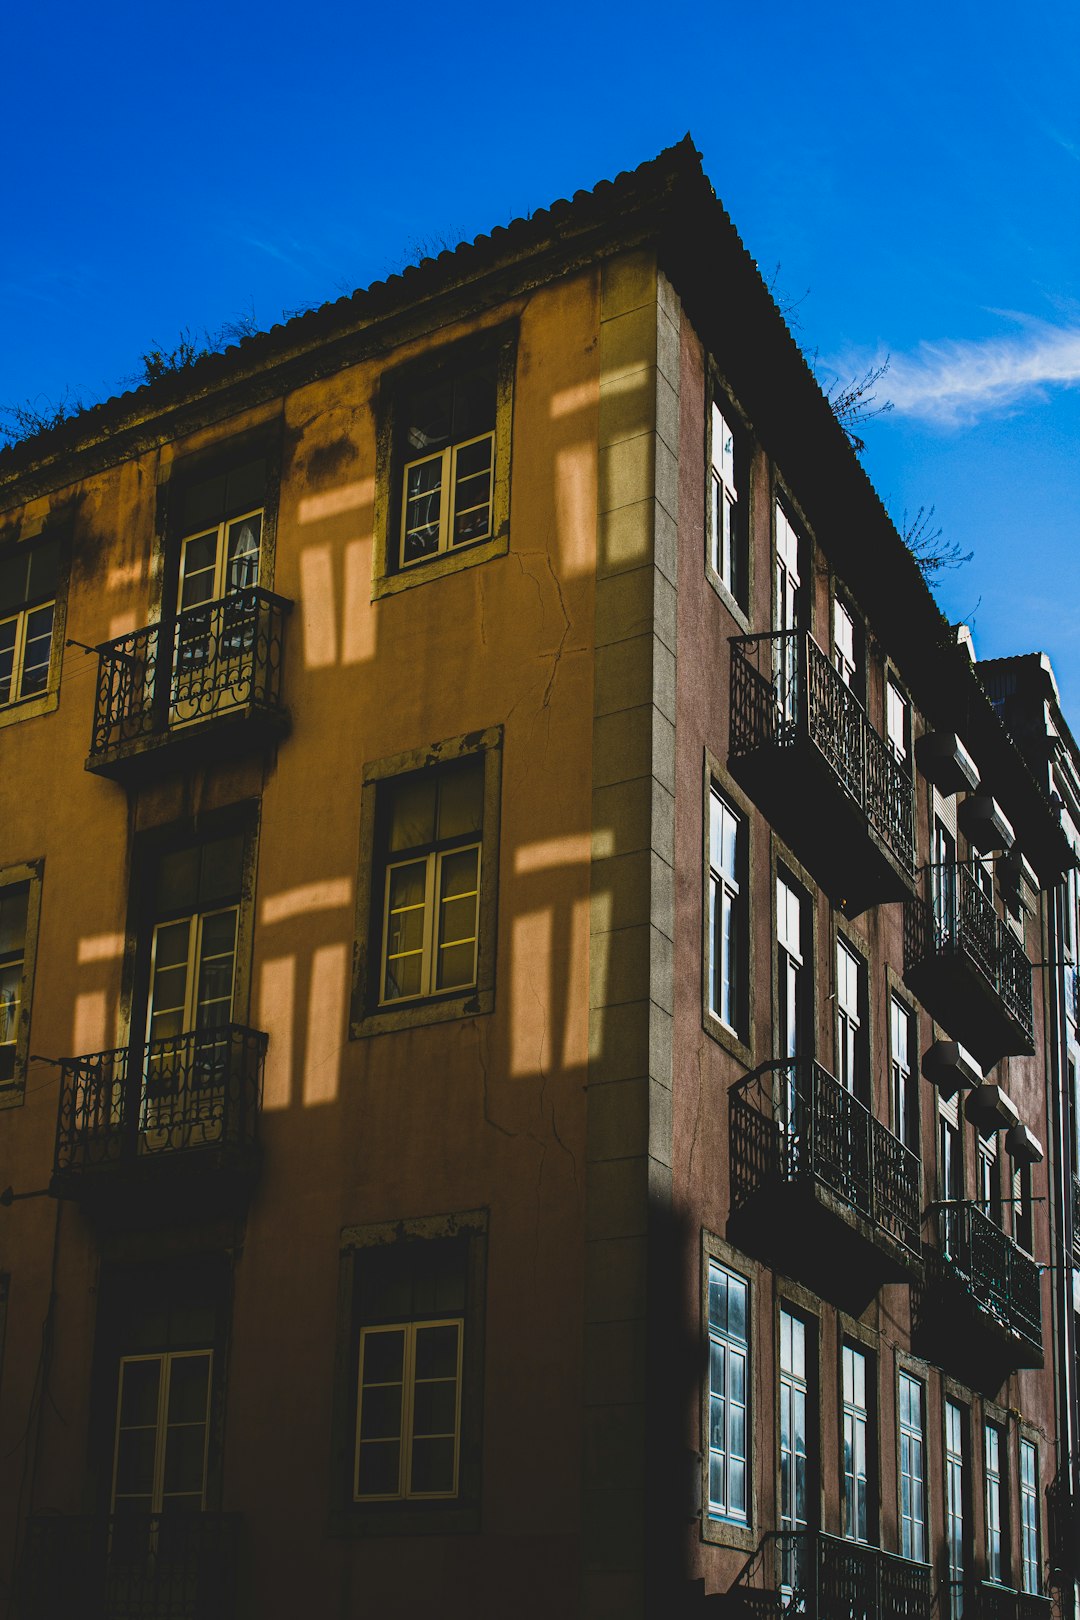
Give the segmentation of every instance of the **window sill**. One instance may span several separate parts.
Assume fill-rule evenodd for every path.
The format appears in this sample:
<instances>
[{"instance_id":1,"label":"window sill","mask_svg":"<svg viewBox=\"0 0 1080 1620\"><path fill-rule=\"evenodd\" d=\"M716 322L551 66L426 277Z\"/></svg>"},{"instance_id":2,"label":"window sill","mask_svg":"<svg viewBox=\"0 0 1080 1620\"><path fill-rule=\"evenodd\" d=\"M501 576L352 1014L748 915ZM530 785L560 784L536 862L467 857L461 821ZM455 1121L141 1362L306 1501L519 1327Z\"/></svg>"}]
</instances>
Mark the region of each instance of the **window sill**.
<instances>
[{"instance_id":1,"label":"window sill","mask_svg":"<svg viewBox=\"0 0 1080 1620\"><path fill-rule=\"evenodd\" d=\"M714 1545L724 1546L748 1552L755 1552L758 1546L758 1537L750 1525L730 1520L710 1516L707 1511L702 1516L702 1540Z\"/></svg>"},{"instance_id":2,"label":"window sill","mask_svg":"<svg viewBox=\"0 0 1080 1620\"><path fill-rule=\"evenodd\" d=\"M494 991L474 989L462 996L436 1000L418 1001L395 1007L386 1007L369 1013L350 1025L350 1038L355 1039L492 1013L494 1009Z\"/></svg>"},{"instance_id":3,"label":"window sill","mask_svg":"<svg viewBox=\"0 0 1080 1620\"><path fill-rule=\"evenodd\" d=\"M733 1029L729 1028L705 1006L702 1016L702 1026L705 1032L718 1044L724 1048L748 1070L753 1067L753 1059L751 1049Z\"/></svg>"},{"instance_id":4,"label":"window sill","mask_svg":"<svg viewBox=\"0 0 1080 1620\"><path fill-rule=\"evenodd\" d=\"M17 722L54 711L58 708L59 692L56 688L28 699L21 699L0 709L0 728Z\"/></svg>"},{"instance_id":5,"label":"window sill","mask_svg":"<svg viewBox=\"0 0 1080 1620\"><path fill-rule=\"evenodd\" d=\"M715 593L739 626L744 634L751 634L751 628L748 614L709 562L705 563L705 574Z\"/></svg>"},{"instance_id":6,"label":"window sill","mask_svg":"<svg viewBox=\"0 0 1080 1620\"><path fill-rule=\"evenodd\" d=\"M505 530L492 538L454 552L448 552L400 571L378 577L373 582L372 601L393 595L429 580L442 577L483 563L493 558L507 554L509 547L509 532Z\"/></svg>"}]
</instances>

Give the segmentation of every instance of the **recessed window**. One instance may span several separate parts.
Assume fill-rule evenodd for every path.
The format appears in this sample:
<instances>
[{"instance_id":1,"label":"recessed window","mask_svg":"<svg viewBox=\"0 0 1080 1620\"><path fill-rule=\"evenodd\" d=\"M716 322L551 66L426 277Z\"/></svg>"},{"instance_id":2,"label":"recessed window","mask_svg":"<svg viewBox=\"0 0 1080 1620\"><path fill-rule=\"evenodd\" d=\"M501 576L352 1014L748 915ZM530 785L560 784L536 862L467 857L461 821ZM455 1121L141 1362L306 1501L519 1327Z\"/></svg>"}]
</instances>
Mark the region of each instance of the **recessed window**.
<instances>
[{"instance_id":1,"label":"recessed window","mask_svg":"<svg viewBox=\"0 0 1080 1620\"><path fill-rule=\"evenodd\" d=\"M901 1552L904 1557L919 1562L927 1562L926 1484L925 1387L921 1381L902 1371L899 1376L899 1405Z\"/></svg>"},{"instance_id":2,"label":"recessed window","mask_svg":"<svg viewBox=\"0 0 1080 1620\"><path fill-rule=\"evenodd\" d=\"M712 572L739 605L745 608L747 600L748 544L749 527L747 522L749 465L745 435L736 424L733 411L727 401L714 401L711 407L709 436L708 525L709 562Z\"/></svg>"},{"instance_id":3,"label":"recessed window","mask_svg":"<svg viewBox=\"0 0 1080 1620\"><path fill-rule=\"evenodd\" d=\"M120 1364L112 1496L113 1513L139 1515L202 1511L205 1506L210 1413L212 1350L204 1349L122 1357Z\"/></svg>"},{"instance_id":4,"label":"recessed window","mask_svg":"<svg viewBox=\"0 0 1080 1620\"><path fill-rule=\"evenodd\" d=\"M838 598L833 603L833 645L834 665L842 681L850 688L856 685L856 665L855 624L852 614Z\"/></svg>"},{"instance_id":5,"label":"recessed window","mask_svg":"<svg viewBox=\"0 0 1080 1620\"><path fill-rule=\"evenodd\" d=\"M25 542L0 551L0 709L42 694L48 690L60 562L60 542L52 541Z\"/></svg>"},{"instance_id":6,"label":"recessed window","mask_svg":"<svg viewBox=\"0 0 1080 1620\"><path fill-rule=\"evenodd\" d=\"M749 1284L743 1277L714 1262L710 1262L708 1279L709 1393L709 1466L708 1509L710 1516L749 1522L748 1498Z\"/></svg>"},{"instance_id":7,"label":"recessed window","mask_svg":"<svg viewBox=\"0 0 1080 1620\"><path fill-rule=\"evenodd\" d=\"M946 1536L949 1584L949 1620L959 1620L963 1612L963 1601L967 1560L968 1534L966 1525L967 1505L966 1458L966 1417L963 1409L956 1401L945 1399L945 1488Z\"/></svg>"},{"instance_id":8,"label":"recessed window","mask_svg":"<svg viewBox=\"0 0 1080 1620\"><path fill-rule=\"evenodd\" d=\"M780 1466L779 1494L781 1531L789 1533L781 1548L781 1586L786 1600L790 1601L796 1589L805 1589L805 1580L808 1573L805 1542L798 1537L812 1525L811 1497L816 1437L816 1394L813 1362L814 1336L806 1320L783 1308L780 1312L779 1448Z\"/></svg>"},{"instance_id":9,"label":"recessed window","mask_svg":"<svg viewBox=\"0 0 1080 1620\"><path fill-rule=\"evenodd\" d=\"M847 1539L862 1543L871 1542L873 1527L873 1503L871 1493L871 1471L874 1451L873 1416L873 1393L871 1379L872 1358L853 1345L843 1344L842 1351L842 1445L841 1469L843 1485L843 1534Z\"/></svg>"},{"instance_id":10,"label":"recessed window","mask_svg":"<svg viewBox=\"0 0 1080 1620\"><path fill-rule=\"evenodd\" d=\"M869 1086L869 1055L870 1051L866 963L838 936L837 944L836 1044L837 1056L837 1077L848 1091L866 1102Z\"/></svg>"},{"instance_id":11,"label":"recessed window","mask_svg":"<svg viewBox=\"0 0 1080 1620\"><path fill-rule=\"evenodd\" d=\"M748 889L746 877L746 821L715 788L711 789L709 803L709 1011L724 1025L745 1040L748 1020Z\"/></svg>"},{"instance_id":12,"label":"recessed window","mask_svg":"<svg viewBox=\"0 0 1080 1620\"><path fill-rule=\"evenodd\" d=\"M909 765L911 747L911 716L910 703L890 676L886 683L886 738L894 758L907 769Z\"/></svg>"},{"instance_id":13,"label":"recessed window","mask_svg":"<svg viewBox=\"0 0 1080 1620\"><path fill-rule=\"evenodd\" d=\"M892 1093L892 1122L895 1135L913 1152L918 1154L920 1149L918 1097L918 1072L916 1058L915 1020L912 1012L898 996L892 995L889 1002L890 1016L890 1050Z\"/></svg>"},{"instance_id":14,"label":"recessed window","mask_svg":"<svg viewBox=\"0 0 1080 1620\"><path fill-rule=\"evenodd\" d=\"M23 989L27 918L30 889L29 883L17 883L0 890L0 1085L9 1082L14 1078Z\"/></svg>"},{"instance_id":15,"label":"recessed window","mask_svg":"<svg viewBox=\"0 0 1080 1620\"><path fill-rule=\"evenodd\" d=\"M986 1571L989 1580L1004 1584L1007 1569L1008 1552L1006 1531L1007 1519L1005 1493L1005 1466L1006 1443L1004 1433L997 1424L988 1421L984 1426L984 1472L985 1496Z\"/></svg>"},{"instance_id":16,"label":"recessed window","mask_svg":"<svg viewBox=\"0 0 1080 1620\"><path fill-rule=\"evenodd\" d=\"M1020 1439L1020 1481L1021 1545L1023 1572L1023 1591L1035 1594L1041 1592L1038 1511L1038 1452L1035 1443Z\"/></svg>"}]
</instances>

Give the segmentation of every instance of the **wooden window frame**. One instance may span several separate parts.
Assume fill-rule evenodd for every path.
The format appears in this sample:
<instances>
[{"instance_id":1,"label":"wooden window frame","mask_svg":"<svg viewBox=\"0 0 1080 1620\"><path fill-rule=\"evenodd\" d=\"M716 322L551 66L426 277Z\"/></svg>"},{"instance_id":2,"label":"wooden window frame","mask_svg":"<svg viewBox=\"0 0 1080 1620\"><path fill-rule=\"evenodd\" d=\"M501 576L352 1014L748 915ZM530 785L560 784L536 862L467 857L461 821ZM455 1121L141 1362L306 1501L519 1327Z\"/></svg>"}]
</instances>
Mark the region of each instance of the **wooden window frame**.
<instances>
[{"instance_id":1,"label":"wooden window frame","mask_svg":"<svg viewBox=\"0 0 1080 1620\"><path fill-rule=\"evenodd\" d=\"M26 885L28 890L27 911L23 941L22 966L12 1076L0 1084L0 1109L21 1105L24 1097L30 1044L30 1030L41 906L44 860L17 864L0 868L0 890Z\"/></svg>"},{"instance_id":2,"label":"wooden window frame","mask_svg":"<svg viewBox=\"0 0 1080 1620\"><path fill-rule=\"evenodd\" d=\"M460 1469L462 1372L465 1322L462 1316L440 1318L421 1318L395 1323L380 1323L361 1326L359 1345L356 1438L356 1447L353 1474L353 1500L357 1502L441 1500L457 1498ZM416 1387L416 1338L419 1330L453 1326L457 1331L457 1349L455 1373L453 1486L447 1491L421 1491L413 1488L411 1449L414 1434ZM363 1436L363 1396L365 1389L375 1386L364 1383L365 1345L370 1336L399 1331L404 1335L402 1379L401 1429L398 1438L399 1448L398 1491L385 1493L361 1493L359 1489L360 1448Z\"/></svg>"},{"instance_id":3,"label":"wooden window frame","mask_svg":"<svg viewBox=\"0 0 1080 1620\"><path fill-rule=\"evenodd\" d=\"M158 1362L161 1366L155 1427L154 1477L151 1495L150 1515L163 1514L164 1476L167 1448L168 1408L173 1364L177 1361L204 1357L207 1362L207 1404L203 1427L204 1431L201 1486L199 1511L205 1511L209 1470L210 1436L213 1417L215 1372L213 1348L209 1346L204 1349L167 1350L120 1356L117 1384L110 1511L116 1513L117 1482L124 1373L125 1367L140 1362Z\"/></svg>"}]
</instances>

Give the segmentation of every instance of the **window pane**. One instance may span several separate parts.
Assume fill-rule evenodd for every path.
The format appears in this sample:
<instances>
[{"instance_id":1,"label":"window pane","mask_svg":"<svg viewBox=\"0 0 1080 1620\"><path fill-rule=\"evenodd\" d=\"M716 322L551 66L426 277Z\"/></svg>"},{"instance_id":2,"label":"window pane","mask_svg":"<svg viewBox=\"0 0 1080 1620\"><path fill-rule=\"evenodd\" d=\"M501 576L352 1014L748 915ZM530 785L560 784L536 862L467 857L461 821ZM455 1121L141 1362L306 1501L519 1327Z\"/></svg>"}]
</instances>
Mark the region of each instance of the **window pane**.
<instances>
[{"instance_id":1,"label":"window pane","mask_svg":"<svg viewBox=\"0 0 1080 1620\"><path fill-rule=\"evenodd\" d=\"M29 887L26 883L0 890L0 957L12 954L23 955L29 895Z\"/></svg>"},{"instance_id":2,"label":"window pane","mask_svg":"<svg viewBox=\"0 0 1080 1620\"><path fill-rule=\"evenodd\" d=\"M397 1495L399 1491L400 1442L395 1440L390 1442L372 1442L362 1441L359 1447L357 1478L357 1496Z\"/></svg>"},{"instance_id":3,"label":"window pane","mask_svg":"<svg viewBox=\"0 0 1080 1620\"><path fill-rule=\"evenodd\" d=\"M412 1494L450 1494L454 1488L454 1463L455 1441L452 1437L444 1439L414 1439L412 1450L411 1483Z\"/></svg>"},{"instance_id":4,"label":"window pane","mask_svg":"<svg viewBox=\"0 0 1080 1620\"><path fill-rule=\"evenodd\" d=\"M229 526L228 532L226 589L232 591L257 586L259 577L262 513L245 518Z\"/></svg>"},{"instance_id":5,"label":"window pane","mask_svg":"<svg viewBox=\"0 0 1080 1620\"><path fill-rule=\"evenodd\" d=\"M375 1384L365 1383L362 1400L361 1415L361 1434L365 1440L392 1438L399 1438L401 1431L402 1399L402 1384Z\"/></svg>"},{"instance_id":6,"label":"window pane","mask_svg":"<svg viewBox=\"0 0 1080 1620\"><path fill-rule=\"evenodd\" d=\"M483 760L479 757L465 766L445 771L438 779L438 837L440 841L479 832L482 828L483 810Z\"/></svg>"},{"instance_id":7,"label":"window pane","mask_svg":"<svg viewBox=\"0 0 1080 1620\"><path fill-rule=\"evenodd\" d=\"M363 1364L362 1375L365 1382L378 1383L400 1381L403 1373L404 1331L398 1328L390 1330L378 1331L365 1330L363 1337Z\"/></svg>"},{"instance_id":8,"label":"window pane","mask_svg":"<svg viewBox=\"0 0 1080 1620\"><path fill-rule=\"evenodd\" d=\"M20 696L27 697L44 691L47 686L51 650L54 606L50 604L27 614L22 677L20 685Z\"/></svg>"},{"instance_id":9,"label":"window pane","mask_svg":"<svg viewBox=\"0 0 1080 1620\"><path fill-rule=\"evenodd\" d=\"M9 620L0 624L0 704L6 704L11 700L14 665L14 652L18 625L16 620Z\"/></svg>"},{"instance_id":10,"label":"window pane","mask_svg":"<svg viewBox=\"0 0 1080 1620\"><path fill-rule=\"evenodd\" d=\"M458 1356L459 1324L449 1324L432 1327L418 1327L416 1334L415 1370L417 1379L456 1377Z\"/></svg>"},{"instance_id":11,"label":"window pane","mask_svg":"<svg viewBox=\"0 0 1080 1620\"><path fill-rule=\"evenodd\" d=\"M403 553L402 559L406 564L438 551L442 504L442 484L444 469L444 459L441 455L412 465L406 469Z\"/></svg>"},{"instance_id":12,"label":"window pane","mask_svg":"<svg viewBox=\"0 0 1080 1620\"><path fill-rule=\"evenodd\" d=\"M170 1424L205 1422L207 1414L211 1357L207 1355L173 1356L170 1367L168 1419Z\"/></svg>"},{"instance_id":13,"label":"window pane","mask_svg":"<svg viewBox=\"0 0 1080 1620\"><path fill-rule=\"evenodd\" d=\"M436 808L438 779L430 773L407 778L393 785L391 792L389 846L390 852L421 848L435 842Z\"/></svg>"}]
</instances>

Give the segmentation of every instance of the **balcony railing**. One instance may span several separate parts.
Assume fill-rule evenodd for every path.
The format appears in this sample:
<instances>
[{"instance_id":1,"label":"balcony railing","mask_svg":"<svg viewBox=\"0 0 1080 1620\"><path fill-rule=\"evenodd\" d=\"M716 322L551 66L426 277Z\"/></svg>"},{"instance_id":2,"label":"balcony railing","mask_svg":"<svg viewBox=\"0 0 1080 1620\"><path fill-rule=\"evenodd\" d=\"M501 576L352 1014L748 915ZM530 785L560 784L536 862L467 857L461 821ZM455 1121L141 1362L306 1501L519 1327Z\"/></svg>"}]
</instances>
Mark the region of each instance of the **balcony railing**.
<instances>
[{"instance_id":1,"label":"balcony railing","mask_svg":"<svg viewBox=\"0 0 1080 1620\"><path fill-rule=\"evenodd\" d=\"M1058 1576L1068 1580L1080 1580L1080 1456L1066 1456L1047 1490L1048 1534L1051 1566Z\"/></svg>"},{"instance_id":2,"label":"balcony railing","mask_svg":"<svg viewBox=\"0 0 1080 1620\"><path fill-rule=\"evenodd\" d=\"M54 1183L60 1194L81 1196L111 1170L134 1169L137 1174L147 1161L185 1162L193 1168L246 1160L256 1152L266 1034L234 1023L152 1042L137 1048L121 1048L62 1061Z\"/></svg>"},{"instance_id":3,"label":"balcony railing","mask_svg":"<svg viewBox=\"0 0 1080 1620\"><path fill-rule=\"evenodd\" d=\"M871 724L865 710L809 633L785 631L732 639L730 756L733 763L768 757L775 763L807 752L825 769L826 777L872 837L909 891L915 863L912 779ZM804 823L817 819L811 802L798 805L798 815ZM847 839L848 865L856 853Z\"/></svg>"},{"instance_id":4,"label":"balcony railing","mask_svg":"<svg viewBox=\"0 0 1080 1620\"><path fill-rule=\"evenodd\" d=\"M235 1620L240 1519L237 1515L195 1512L158 1515L127 1513L107 1519L69 1516L40 1516L30 1519L19 1581L18 1613L22 1620L57 1620L67 1616L81 1620Z\"/></svg>"},{"instance_id":5,"label":"balcony railing","mask_svg":"<svg viewBox=\"0 0 1080 1620\"><path fill-rule=\"evenodd\" d=\"M1050 1597L1019 1591L990 1581L946 1582L949 1599L947 1608L943 1605L942 1611L952 1617L962 1613L964 1620L1048 1620L1052 1612ZM958 1600L962 1596L962 1609Z\"/></svg>"},{"instance_id":6,"label":"balcony railing","mask_svg":"<svg viewBox=\"0 0 1080 1620\"><path fill-rule=\"evenodd\" d=\"M1042 1364L1041 1268L976 1204L968 1201L946 1201L931 1206L930 1212L937 1238L931 1279L938 1289L946 1288L960 1295L999 1330L1038 1354L1037 1366Z\"/></svg>"},{"instance_id":7,"label":"balcony railing","mask_svg":"<svg viewBox=\"0 0 1080 1620\"><path fill-rule=\"evenodd\" d=\"M1074 1259L1080 1266L1080 1176L1074 1172L1071 1179L1072 1213L1072 1247Z\"/></svg>"},{"instance_id":8,"label":"balcony railing","mask_svg":"<svg viewBox=\"0 0 1080 1620\"><path fill-rule=\"evenodd\" d=\"M729 1609L735 1614L765 1613L761 1598L770 1593L784 1596L784 1607L773 1612L805 1616L807 1620L921 1620L930 1620L933 1602L933 1573L930 1565L916 1563L865 1545L815 1531L769 1532L729 1593Z\"/></svg>"},{"instance_id":9,"label":"balcony railing","mask_svg":"<svg viewBox=\"0 0 1080 1620\"><path fill-rule=\"evenodd\" d=\"M245 587L217 600L186 610L170 623L151 625L99 646L98 684L88 769L108 771L120 761L186 735L188 729L213 719L260 716L270 721L285 719L281 699L284 623L292 603L258 587Z\"/></svg>"},{"instance_id":10,"label":"balcony railing","mask_svg":"<svg viewBox=\"0 0 1080 1620\"><path fill-rule=\"evenodd\" d=\"M804 1058L766 1065L730 1089L730 1115L732 1199L736 1211L782 1187L819 1186L915 1260L920 1255L920 1159L819 1063Z\"/></svg>"},{"instance_id":11,"label":"balcony railing","mask_svg":"<svg viewBox=\"0 0 1080 1620\"><path fill-rule=\"evenodd\" d=\"M975 1029L974 1037L963 1041L978 1053L987 1042L978 1035L989 1014L994 1020L993 1043L1002 1052L1031 1053L1034 1049L1034 1026L1030 964L1021 946L965 863L946 863L925 867L928 895L910 899L905 906L905 975L917 981L929 1010L950 1030L956 1018Z\"/></svg>"}]
</instances>

